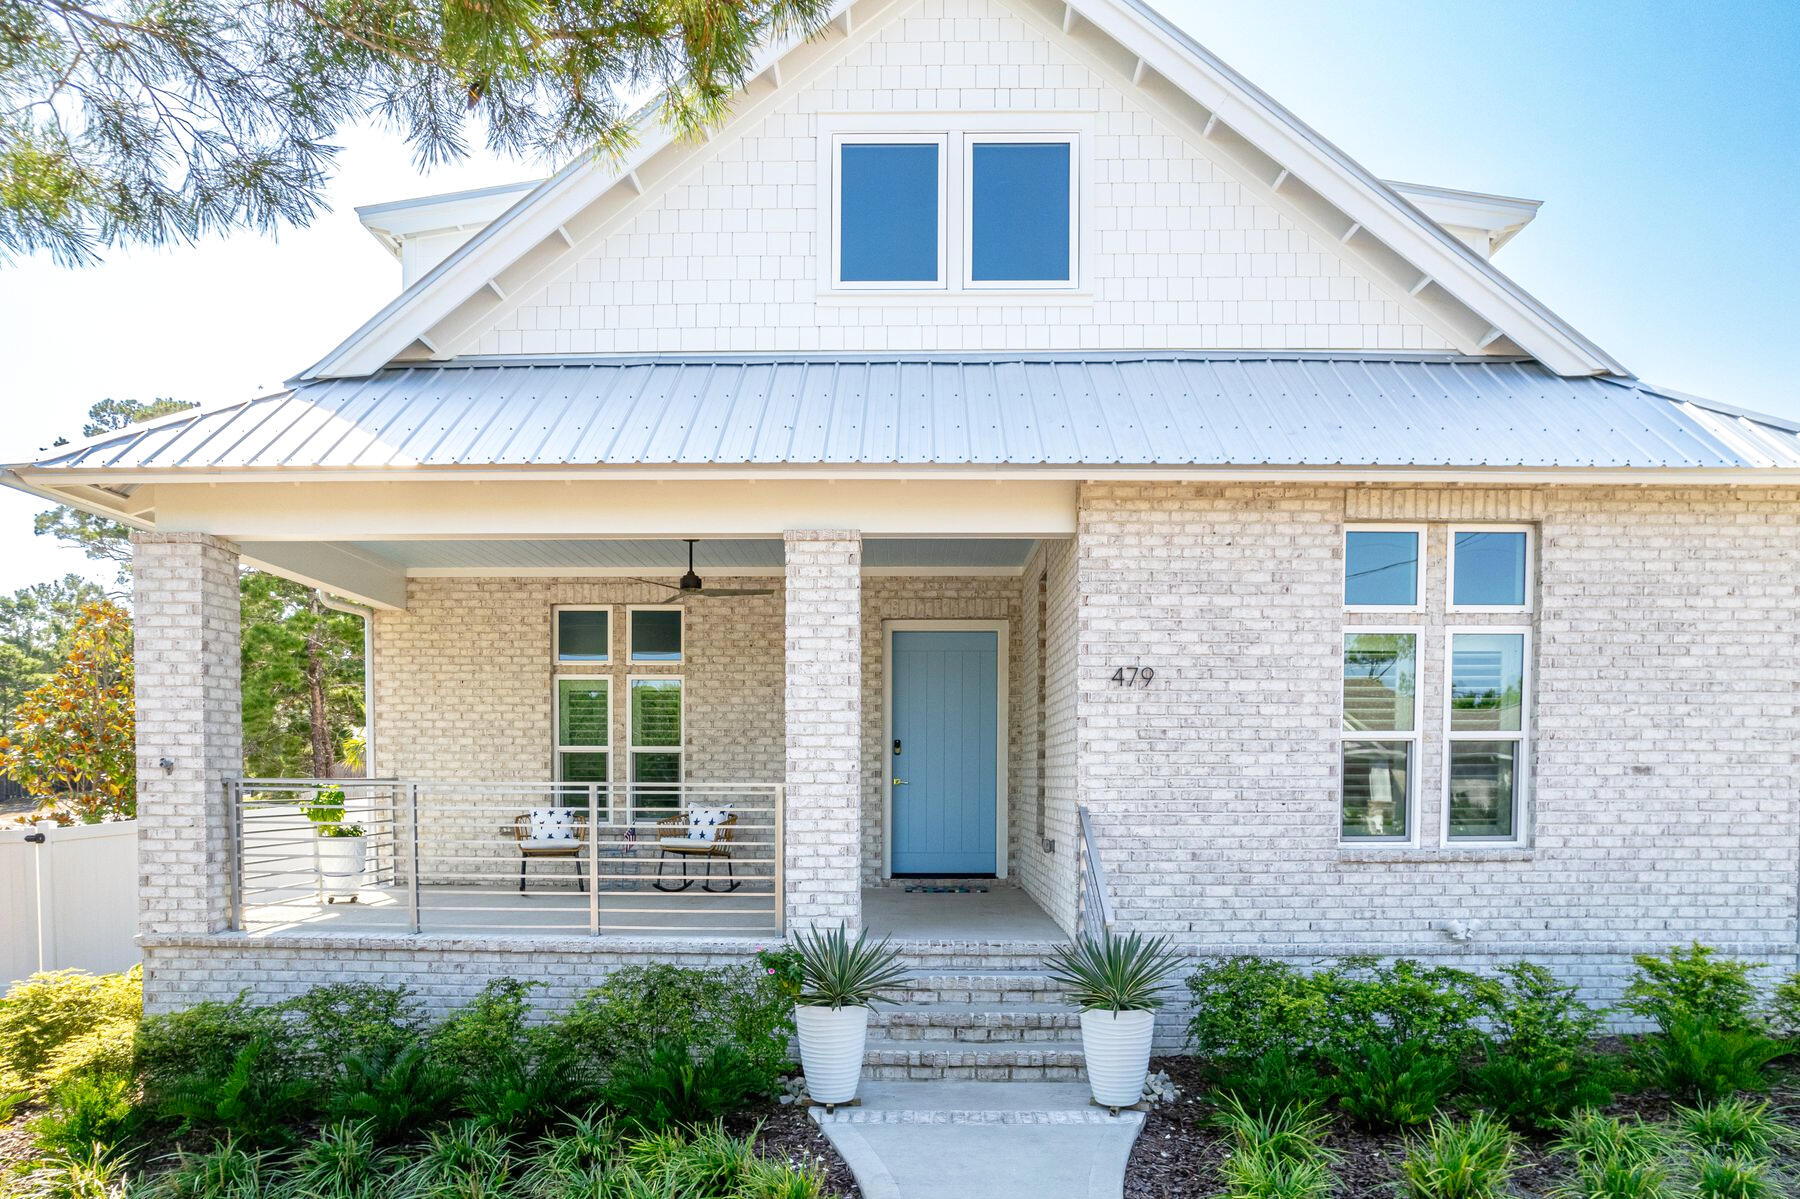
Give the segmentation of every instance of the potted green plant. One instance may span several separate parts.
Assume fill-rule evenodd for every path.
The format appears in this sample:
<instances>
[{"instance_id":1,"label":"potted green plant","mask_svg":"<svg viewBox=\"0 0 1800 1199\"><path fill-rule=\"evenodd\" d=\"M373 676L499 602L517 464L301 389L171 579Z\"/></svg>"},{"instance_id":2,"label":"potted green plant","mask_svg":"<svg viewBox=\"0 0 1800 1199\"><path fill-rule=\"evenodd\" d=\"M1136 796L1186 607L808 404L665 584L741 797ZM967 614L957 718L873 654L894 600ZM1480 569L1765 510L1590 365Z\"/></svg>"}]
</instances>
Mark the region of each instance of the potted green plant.
<instances>
[{"instance_id":1,"label":"potted green plant","mask_svg":"<svg viewBox=\"0 0 1800 1199\"><path fill-rule=\"evenodd\" d=\"M1141 1098L1148 1070L1154 1027L1155 1009L1162 1005L1161 989L1180 963L1165 936L1147 940L1136 932L1117 937L1108 929L1098 941L1088 936L1053 950L1046 967L1048 975L1068 988L1070 1000L1080 1007L1083 1052L1092 1095L1096 1103L1114 1110L1136 1104Z\"/></svg>"},{"instance_id":2,"label":"potted green plant","mask_svg":"<svg viewBox=\"0 0 1800 1199\"><path fill-rule=\"evenodd\" d=\"M863 931L852 943L843 924L834 929L801 931L793 938L799 958L799 993L796 1000L795 1022L807 1092L813 1102L830 1107L855 1099L865 1052L870 1005L904 980L906 972L887 939L872 945Z\"/></svg>"},{"instance_id":3,"label":"potted green plant","mask_svg":"<svg viewBox=\"0 0 1800 1199\"><path fill-rule=\"evenodd\" d=\"M366 872L365 829L346 819L347 796L340 786L319 789L311 801L303 805L302 812L315 827L318 871L327 902L334 902L341 898L355 903Z\"/></svg>"}]
</instances>

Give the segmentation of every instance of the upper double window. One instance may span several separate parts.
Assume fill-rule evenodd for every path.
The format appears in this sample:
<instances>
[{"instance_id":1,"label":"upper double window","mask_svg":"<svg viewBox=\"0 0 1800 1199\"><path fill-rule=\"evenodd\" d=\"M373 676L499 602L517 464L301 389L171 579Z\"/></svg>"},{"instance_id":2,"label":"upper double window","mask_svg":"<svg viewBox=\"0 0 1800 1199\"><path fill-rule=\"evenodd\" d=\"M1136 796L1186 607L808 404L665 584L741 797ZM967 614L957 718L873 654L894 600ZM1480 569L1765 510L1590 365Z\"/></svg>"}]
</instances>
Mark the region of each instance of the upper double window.
<instances>
[{"instance_id":1,"label":"upper double window","mask_svg":"<svg viewBox=\"0 0 1800 1199\"><path fill-rule=\"evenodd\" d=\"M848 289L950 290L1068 288L1076 284L1078 253L1078 172L1076 135L1068 133L843 134L834 139L835 223L833 285Z\"/></svg>"}]
</instances>

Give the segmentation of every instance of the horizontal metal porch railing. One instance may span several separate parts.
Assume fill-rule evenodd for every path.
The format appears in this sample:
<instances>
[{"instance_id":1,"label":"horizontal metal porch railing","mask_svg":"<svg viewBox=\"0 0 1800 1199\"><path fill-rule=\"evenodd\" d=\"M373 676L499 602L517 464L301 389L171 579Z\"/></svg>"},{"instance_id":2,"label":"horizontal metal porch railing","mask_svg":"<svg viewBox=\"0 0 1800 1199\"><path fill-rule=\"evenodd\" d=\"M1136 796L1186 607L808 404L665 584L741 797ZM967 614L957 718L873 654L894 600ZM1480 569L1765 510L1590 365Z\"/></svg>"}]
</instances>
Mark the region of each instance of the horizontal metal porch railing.
<instances>
[{"instance_id":1,"label":"horizontal metal porch railing","mask_svg":"<svg viewBox=\"0 0 1800 1199\"><path fill-rule=\"evenodd\" d=\"M783 786L771 783L573 783L538 781L480 782L397 779L232 779L225 783L233 852L231 871L233 927L252 932L397 932L481 935L622 935L771 934L783 931ZM684 815L691 809L728 809L734 820L712 854L676 853L659 843L664 836L685 839ZM579 833L568 854L524 853L532 809L570 809ZM324 836L335 824L359 828L358 837ZM341 791L343 816L324 810L334 806Z\"/></svg>"}]
</instances>

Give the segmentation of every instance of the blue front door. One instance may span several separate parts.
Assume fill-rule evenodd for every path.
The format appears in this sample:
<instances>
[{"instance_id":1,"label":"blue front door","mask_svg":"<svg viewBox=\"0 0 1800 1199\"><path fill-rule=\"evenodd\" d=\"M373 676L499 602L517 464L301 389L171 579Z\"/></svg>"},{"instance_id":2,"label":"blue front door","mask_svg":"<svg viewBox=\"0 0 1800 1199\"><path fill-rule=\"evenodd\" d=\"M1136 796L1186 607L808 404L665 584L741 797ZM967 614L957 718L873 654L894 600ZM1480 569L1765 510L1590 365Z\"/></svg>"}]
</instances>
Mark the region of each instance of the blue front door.
<instances>
[{"instance_id":1,"label":"blue front door","mask_svg":"<svg viewBox=\"0 0 1800 1199\"><path fill-rule=\"evenodd\" d=\"M998 694L997 689L998 634L994 631L894 631L891 635L892 742L887 757L891 764L892 872L897 875L994 875L997 871L996 835Z\"/></svg>"}]
</instances>

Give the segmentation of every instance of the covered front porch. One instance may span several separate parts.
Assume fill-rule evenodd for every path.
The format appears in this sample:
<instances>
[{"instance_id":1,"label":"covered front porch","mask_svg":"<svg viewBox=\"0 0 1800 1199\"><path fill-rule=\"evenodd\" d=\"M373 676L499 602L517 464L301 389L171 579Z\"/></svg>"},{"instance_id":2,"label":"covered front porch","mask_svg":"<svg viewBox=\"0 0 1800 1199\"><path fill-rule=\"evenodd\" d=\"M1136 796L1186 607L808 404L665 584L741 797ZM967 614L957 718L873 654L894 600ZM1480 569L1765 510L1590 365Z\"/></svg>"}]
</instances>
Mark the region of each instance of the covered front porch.
<instances>
[{"instance_id":1,"label":"covered front porch","mask_svg":"<svg viewBox=\"0 0 1800 1199\"><path fill-rule=\"evenodd\" d=\"M194 765L191 742L162 769L144 771L146 820L197 812L218 855L215 873L170 879L205 915L152 902L146 922L173 915L189 925L150 932L234 932L274 942L295 936L558 939L757 942L809 924L846 922L904 942L1035 942L1063 939L1080 921L1080 840L1075 819L1063 613L1071 610L1067 539L1013 536L886 536L789 530L780 537L698 537L689 572L687 538L402 538L323 543L237 541L208 534L140 534L141 728L156 730L158 710L173 710L201 733L211 799L197 808L182 775ZM241 560L273 568L363 605L370 621L369 778L248 780L235 770L235 650L219 632L236 623L234 573ZM380 564L398 586L327 568L346 560ZM169 822L168 854L192 844L196 824Z\"/></svg>"}]
</instances>

